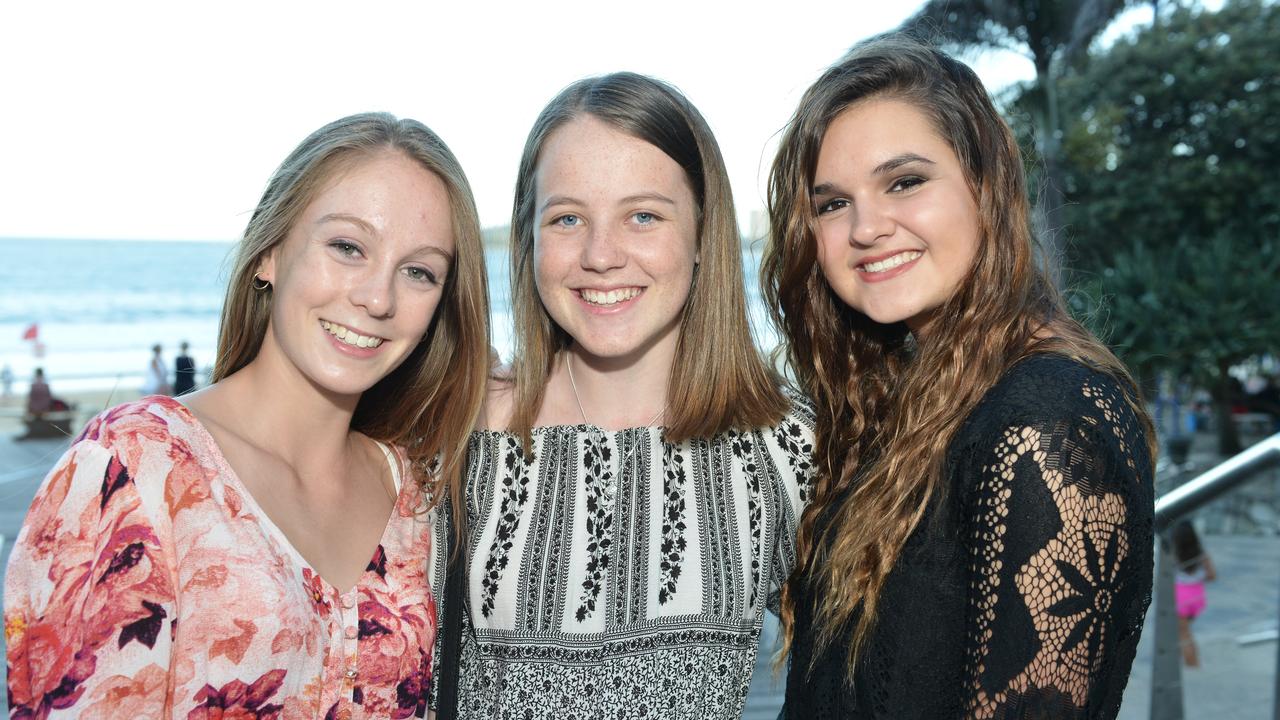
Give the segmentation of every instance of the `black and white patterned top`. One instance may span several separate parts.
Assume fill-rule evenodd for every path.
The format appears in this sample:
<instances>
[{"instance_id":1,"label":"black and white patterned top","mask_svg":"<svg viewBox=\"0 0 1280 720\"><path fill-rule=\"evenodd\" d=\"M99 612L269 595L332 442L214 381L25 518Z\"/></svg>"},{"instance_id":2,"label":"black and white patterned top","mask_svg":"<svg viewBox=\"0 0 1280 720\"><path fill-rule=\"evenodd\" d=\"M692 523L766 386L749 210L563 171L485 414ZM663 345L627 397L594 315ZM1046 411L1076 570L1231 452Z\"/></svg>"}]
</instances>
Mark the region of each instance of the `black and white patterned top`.
<instances>
[{"instance_id":1,"label":"black and white patterned top","mask_svg":"<svg viewBox=\"0 0 1280 720\"><path fill-rule=\"evenodd\" d=\"M469 581L459 674L458 713L459 718L738 718L749 686L766 606L776 608L777 592L793 567L795 530L810 491L813 411L805 402L793 399L793 408L778 426L668 444L659 428L636 428L612 432L588 425L535 427L532 459L522 452L518 436L489 430L472 434L467 480L470 542L467 548Z\"/></svg>"}]
</instances>

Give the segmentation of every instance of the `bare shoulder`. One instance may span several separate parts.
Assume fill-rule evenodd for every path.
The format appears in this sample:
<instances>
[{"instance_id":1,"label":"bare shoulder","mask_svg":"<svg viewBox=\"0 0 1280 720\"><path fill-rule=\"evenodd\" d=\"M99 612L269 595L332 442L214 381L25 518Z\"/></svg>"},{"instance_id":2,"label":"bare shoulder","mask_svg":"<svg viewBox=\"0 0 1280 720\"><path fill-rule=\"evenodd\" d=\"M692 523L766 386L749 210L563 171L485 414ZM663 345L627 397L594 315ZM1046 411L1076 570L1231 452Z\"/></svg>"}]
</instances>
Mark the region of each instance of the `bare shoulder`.
<instances>
[{"instance_id":1,"label":"bare shoulder","mask_svg":"<svg viewBox=\"0 0 1280 720\"><path fill-rule=\"evenodd\" d=\"M486 430L505 430L509 425L514 409L514 383L511 379L503 377L490 377L487 388L485 403L477 423L477 429Z\"/></svg>"}]
</instances>

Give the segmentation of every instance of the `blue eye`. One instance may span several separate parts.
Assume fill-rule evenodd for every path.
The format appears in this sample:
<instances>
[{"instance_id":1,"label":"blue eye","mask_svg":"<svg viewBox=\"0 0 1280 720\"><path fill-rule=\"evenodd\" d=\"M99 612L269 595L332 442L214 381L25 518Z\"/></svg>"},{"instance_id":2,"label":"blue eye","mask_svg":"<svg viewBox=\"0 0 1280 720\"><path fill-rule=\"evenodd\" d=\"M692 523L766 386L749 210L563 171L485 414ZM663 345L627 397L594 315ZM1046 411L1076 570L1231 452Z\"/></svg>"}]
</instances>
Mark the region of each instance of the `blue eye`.
<instances>
[{"instance_id":1,"label":"blue eye","mask_svg":"<svg viewBox=\"0 0 1280 720\"><path fill-rule=\"evenodd\" d=\"M581 224L581 217L571 214L567 214L558 217L552 221L552 225L559 225L566 228L576 227Z\"/></svg>"},{"instance_id":2,"label":"blue eye","mask_svg":"<svg viewBox=\"0 0 1280 720\"><path fill-rule=\"evenodd\" d=\"M844 199L835 199L818 206L817 211L818 216L842 209L849 205L849 201Z\"/></svg>"},{"instance_id":3,"label":"blue eye","mask_svg":"<svg viewBox=\"0 0 1280 720\"><path fill-rule=\"evenodd\" d=\"M658 218L652 213L642 211L636 213L632 216L636 223L642 225L647 225L656 222Z\"/></svg>"}]
</instances>

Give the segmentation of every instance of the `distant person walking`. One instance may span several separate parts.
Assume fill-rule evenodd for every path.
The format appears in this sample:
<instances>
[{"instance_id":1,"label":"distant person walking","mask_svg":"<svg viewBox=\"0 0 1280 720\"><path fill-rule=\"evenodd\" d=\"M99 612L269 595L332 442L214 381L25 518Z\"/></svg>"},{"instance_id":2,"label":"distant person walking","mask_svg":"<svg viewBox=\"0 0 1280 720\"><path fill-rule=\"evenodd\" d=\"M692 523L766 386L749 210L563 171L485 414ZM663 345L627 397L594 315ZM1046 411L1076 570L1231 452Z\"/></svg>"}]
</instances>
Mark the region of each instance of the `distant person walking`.
<instances>
[{"instance_id":1,"label":"distant person walking","mask_svg":"<svg viewBox=\"0 0 1280 720\"><path fill-rule=\"evenodd\" d=\"M1189 667L1199 667L1198 649L1191 631L1191 624L1206 608L1205 583L1216 579L1216 570L1210 557L1205 551L1191 522L1183 520L1173 528L1171 538L1176 559L1178 563L1175 578L1175 601L1179 622L1179 636L1184 663Z\"/></svg>"},{"instance_id":2,"label":"distant person walking","mask_svg":"<svg viewBox=\"0 0 1280 720\"><path fill-rule=\"evenodd\" d=\"M188 354L189 342L183 341L180 345L180 352L175 361L175 369L173 389L174 396L180 396L192 391L195 387L196 366L193 358Z\"/></svg>"},{"instance_id":3,"label":"distant person walking","mask_svg":"<svg viewBox=\"0 0 1280 720\"><path fill-rule=\"evenodd\" d=\"M152 347L153 354L147 370L146 377L142 390L144 395L172 395L172 388L168 380L167 369L162 357L162 347L159 343Z\"/></svg>"},{"instance_id":4,"label":"distant person walking","mask_svg":"<svg viewBox=\"0 0 1280 720\"><path fill-rule=\"evenodd\" d=\"M2 398L7 401L12 395L12 385L14 377L10 366L7 362L0 370L0 385L2 385Z\"/></svg>"}]
</instances>

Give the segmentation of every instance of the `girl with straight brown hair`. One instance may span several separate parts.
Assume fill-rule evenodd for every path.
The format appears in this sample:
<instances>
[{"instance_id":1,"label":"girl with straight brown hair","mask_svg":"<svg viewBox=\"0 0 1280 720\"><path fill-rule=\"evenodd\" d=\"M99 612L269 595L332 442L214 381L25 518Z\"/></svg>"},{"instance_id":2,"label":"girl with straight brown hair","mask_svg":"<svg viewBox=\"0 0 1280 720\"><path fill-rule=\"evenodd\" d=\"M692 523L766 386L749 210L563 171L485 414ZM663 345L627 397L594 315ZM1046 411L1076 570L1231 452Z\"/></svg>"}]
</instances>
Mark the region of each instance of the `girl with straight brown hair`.
<instances>
[{"instance_id":1,"label":"girl with straight brown hair","mask_svg":"<svg viewBox=\"0 0 1280 720\"><path fill-rule=\"evenodd\" d=\"M740 242L724 163L705 120L677 90L661 82L629 72L575 82L550 102L533 125L520 165L512 219L512 267L516 346L512 378L492 386L481 431L472 438L468 472L468 575L458 694L459 717L583 718L594 717L734 718L740 715L753 668L765 608L791 569L794 531L807 490L812 432L812 411L784 393L754 347L746 313Z\"/></svg>"},{"instance_id":2,"label":"girl with straight brown hair","mask_svg":"<svg viewBox=\"0 0 1280 720\"><path fill-rule=\"evenodd\" d=\"M5 610L10 710L16 717L424 717L432 681L437 619L429 582L442 559L433 549L435 502L460 499L458 477L467 439L481 408L488 365L487 292L477 216L468 184L454 156L437 136L418 122L381 113L345 117L314 132L293 151L272 177L238 248L224 308L212 386L178 400L154 395L108 410L91 422L41 486L17 540L6 579Z\"/></svg>"},{"instance_id":3,"label":"girl with straight brown hair","mask_svg":"<svg viewBox=\"0 0 1280 720\"><path fill-rule=\"evenodd\" d=\"M785 715L790 718L1112 718L1117 712L1149 600L1152 572L1152 427L1123 364L1068 314L1057 292L1035 260L1020 150L973 71L945 54L907 39L888 37L862 43L809 87L785 132L770 177L771 238L764 262L764 289L788 342L788 360L801 387L817 404L816 493L799 532L797 569L784 593L782 614L790 660Z\"/></svg>"}]
</instances>

